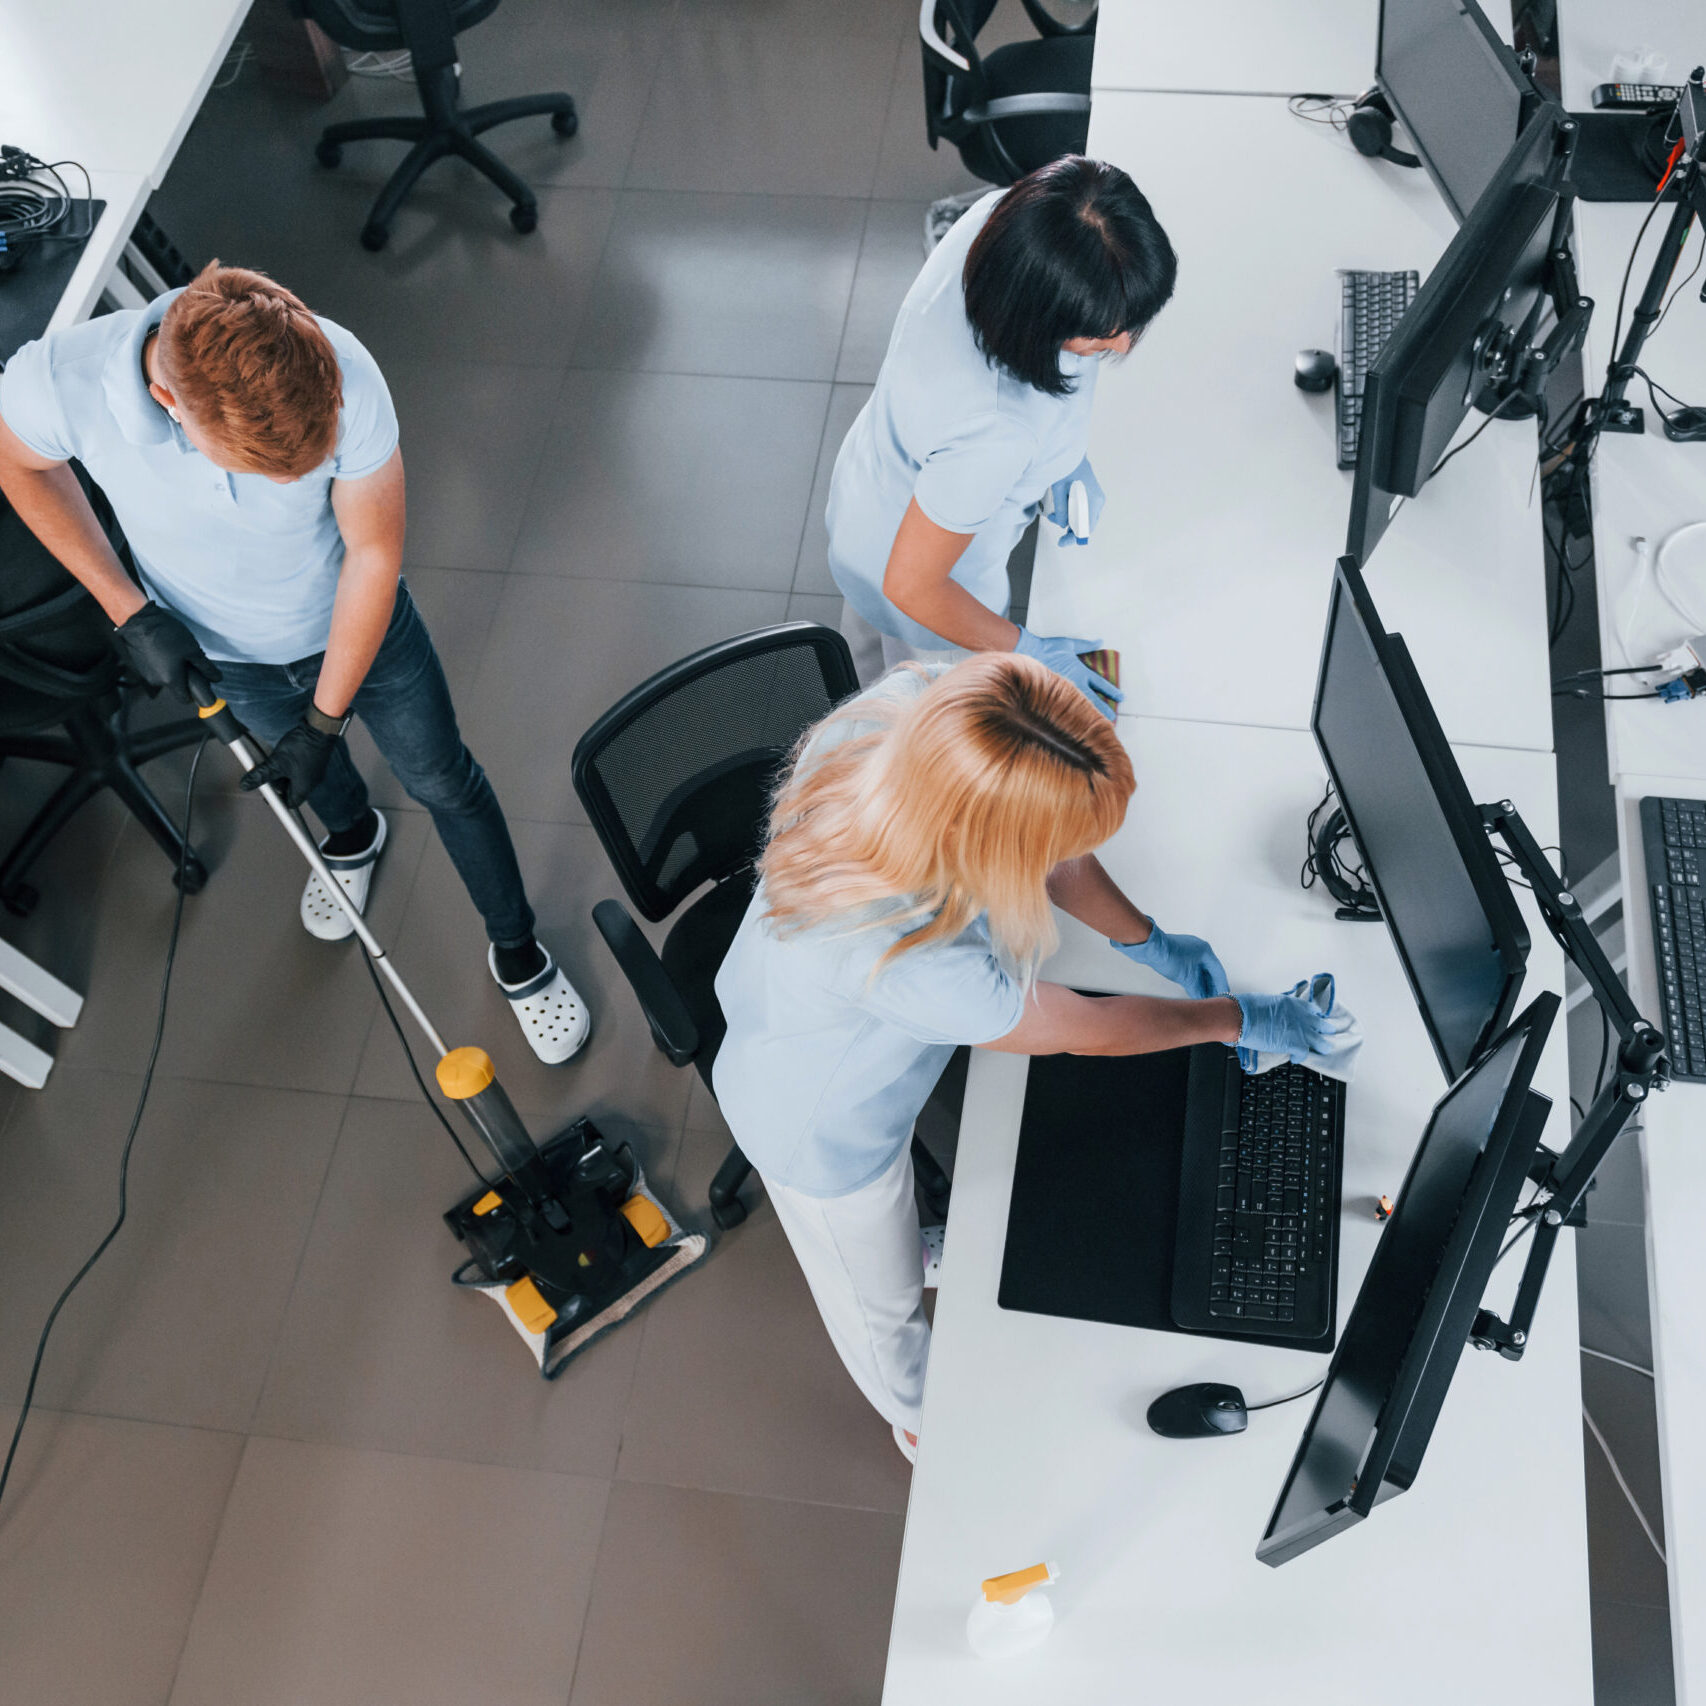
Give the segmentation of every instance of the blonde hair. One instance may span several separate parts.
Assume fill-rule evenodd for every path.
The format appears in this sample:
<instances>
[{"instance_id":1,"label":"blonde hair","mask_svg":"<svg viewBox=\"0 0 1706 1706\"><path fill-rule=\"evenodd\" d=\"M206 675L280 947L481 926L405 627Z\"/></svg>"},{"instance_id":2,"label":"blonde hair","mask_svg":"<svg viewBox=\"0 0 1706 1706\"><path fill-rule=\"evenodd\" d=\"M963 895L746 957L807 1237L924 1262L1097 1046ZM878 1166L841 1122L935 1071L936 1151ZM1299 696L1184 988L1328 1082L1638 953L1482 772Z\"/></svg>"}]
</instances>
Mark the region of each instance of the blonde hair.
<instances>
[{"instance_id":1,"label":"blonde hair","mask_svg":"<svg viewBox=\"0 0 1706 1706\"><path fill-rule=\"evenodd\" d=\"M1045 883L1054 866L1100 846L1120 826L1135 785L1129 760L1110 724L1080 690L1035 661L1003 652L967 658L905 702L863 697L838 710L806 738L841 721L879 722L879 727L804 763L804 741L776 797L760 868L769 904L765 915L780 936L838 921L852 930L899 923L912 926L877 962L877 969L902 952L956 937L985 912L996 952L1027 982L1057 941Z\"/></svg>"}]
</instances>

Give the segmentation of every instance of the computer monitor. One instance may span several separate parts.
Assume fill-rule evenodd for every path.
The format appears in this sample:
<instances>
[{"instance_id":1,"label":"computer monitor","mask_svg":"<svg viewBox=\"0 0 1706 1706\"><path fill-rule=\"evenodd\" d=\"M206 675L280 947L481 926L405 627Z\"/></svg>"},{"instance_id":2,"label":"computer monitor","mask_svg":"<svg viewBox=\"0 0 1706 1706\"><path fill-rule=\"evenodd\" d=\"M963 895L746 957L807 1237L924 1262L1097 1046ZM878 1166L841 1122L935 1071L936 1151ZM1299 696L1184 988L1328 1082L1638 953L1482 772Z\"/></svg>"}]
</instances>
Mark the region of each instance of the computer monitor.
<instances>
[{"instance_id":1,"label":"computer monitor","mask_svg":"<svg viewBox=\"0 0 1706 1706\"><path fill-rule=\"evenodd\" d=\"M1560 1001L1550 992L1540 995L1435 1106L1355 1303L1256 1556L1277 1567L1367 1517L1376 1505L1412 1486L1534 1158L1551 1102L1529 1087Z\"/></svg>"},{"instance_id":2,"label":"computer monitor","mask_svg":"<svg viewBox=\"0 0 1706 1706\"><path fill-rule=\"evenodd\" d=\"M1339 561L1331 597L1312 719L1315 737L1445 1076L1455 1081L1509 1021L1523 977L1530 940L1488 836L1401 637L1386 634L1358 567L1347 558Z\"/></svg>"},{"instance_id":3,"label":"computer monitor","mask_svg":"<svg viewBox=\"0 0 1706 1706\"><path fill-rule=\"evenodd\" d=\"M1472 406L1513 419L1533 406L1511 407L1513 388L1526 389L1539 325L1552 304L1554 246L1564 242L1569 199L1563 184L1567 116L1556 106L1543 106L1532 117L1387 341L1366 379L1347 551L1365 565L1401 500L1418 495Z\"/></svg>"},{"instance_id":4,"label":"computer monitor","mask_svg":"<svg viewBox=\"0 0 1706 1706\"><path fill-rule=\"evenodd\" d=\"M1455 217L1462 224L1493 178L1539 98L1528 76L1473 0L1382 0L1375 73L1381 90Z\"/></svg>"}]
</instances>

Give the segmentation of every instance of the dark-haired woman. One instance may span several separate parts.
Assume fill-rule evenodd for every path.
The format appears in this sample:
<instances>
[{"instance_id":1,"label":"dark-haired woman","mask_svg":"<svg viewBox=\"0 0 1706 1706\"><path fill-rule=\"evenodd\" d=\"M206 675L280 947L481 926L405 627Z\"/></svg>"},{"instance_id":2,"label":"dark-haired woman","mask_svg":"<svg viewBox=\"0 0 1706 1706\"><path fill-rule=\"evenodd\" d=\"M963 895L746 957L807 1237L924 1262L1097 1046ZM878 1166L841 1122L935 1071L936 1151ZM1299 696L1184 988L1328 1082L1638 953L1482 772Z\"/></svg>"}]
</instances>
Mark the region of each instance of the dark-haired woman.
<instances>
[{"instance_id":1,"label":"dark-haired woman","mask_svg":"<svg viewBox=\"0 0 1706 1706\"><path fill-rule=\"evenodd\" d=\"M1114 701L1120 692L1079 660L1099 640L1036 635L1007 619L1007 558L1031 519L1041 513L1065 528L1071 484L1084 482L1093 526L1102 495L1085 455L1099 359L1125 354L1173 292L1176 258L1146 199L1121 169L1079 157L1064 157L969 208L926 263L901 307L873 395L849 431L836 462L828 507L829 565L846 603L842 627L866 682L897 661L981 651L1018 651Z\"/></svg>"}]
</instances>

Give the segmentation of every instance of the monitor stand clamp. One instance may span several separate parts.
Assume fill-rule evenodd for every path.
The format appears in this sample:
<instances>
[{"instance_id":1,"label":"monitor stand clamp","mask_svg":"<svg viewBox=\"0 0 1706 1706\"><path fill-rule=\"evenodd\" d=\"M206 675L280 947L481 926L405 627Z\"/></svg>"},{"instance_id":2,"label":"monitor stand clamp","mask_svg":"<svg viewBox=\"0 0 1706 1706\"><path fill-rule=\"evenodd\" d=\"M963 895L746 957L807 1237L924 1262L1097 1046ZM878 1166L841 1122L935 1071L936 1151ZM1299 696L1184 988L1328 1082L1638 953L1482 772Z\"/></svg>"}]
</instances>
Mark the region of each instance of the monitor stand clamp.
<instances>
[{"instance_id":1,"label":"monitor stand clamp","mask_svg":"<svg viewBox=\"0 0 1706 1706\"><path fill-rule=\"evenodd\" d=\"M1614 1071L1584 1115L1572 1139L1560 1154L1541 1148L1531 1172L1538 1188L1530 1210L1536 1219L1531 1246L1508 1321L1483 1308L1474 1317L1470 1343L1516 1361L1523 1356L1557 1236L1564 1226L1582 1226L1585 1198L1610 1147L1653 1090L1666 1087L1669 1077L1664 1038L1637 1010L1575 901L1510 800L1480 808L1485 828L1501 839L1533 893L1550 932L1585 981L1619 1039Z\"/></svg>"}]
</instances>

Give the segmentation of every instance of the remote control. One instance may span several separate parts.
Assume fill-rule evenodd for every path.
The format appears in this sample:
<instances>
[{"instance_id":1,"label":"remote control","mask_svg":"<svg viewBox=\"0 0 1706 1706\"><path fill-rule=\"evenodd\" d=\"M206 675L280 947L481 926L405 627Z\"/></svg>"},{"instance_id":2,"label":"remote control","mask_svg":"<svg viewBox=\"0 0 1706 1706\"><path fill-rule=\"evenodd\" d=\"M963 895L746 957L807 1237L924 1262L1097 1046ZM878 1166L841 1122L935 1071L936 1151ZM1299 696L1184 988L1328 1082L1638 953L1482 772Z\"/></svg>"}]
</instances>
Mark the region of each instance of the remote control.
<instances>
[{"instance_id":1,"label":"remote control","mask_svg":"<svg viewBox=\"0 0 1706 1706\"><path fill-rule=\"evenodd\" d=\"M1643 111L1656 106L1672 105L1681 98L1681 86L1632 83L1606 83L1594 88L1591 96L1593 108L1601 110Z\"/></svg>"}]
</instances>

